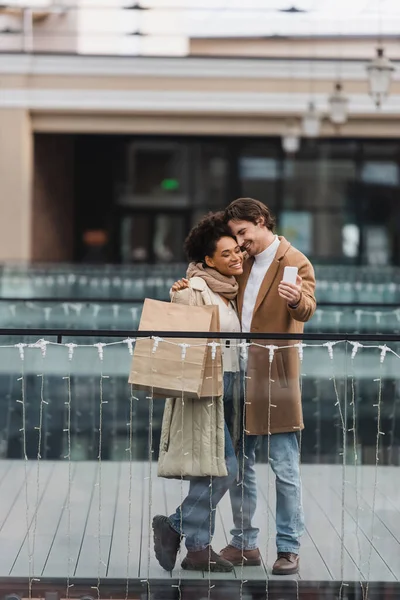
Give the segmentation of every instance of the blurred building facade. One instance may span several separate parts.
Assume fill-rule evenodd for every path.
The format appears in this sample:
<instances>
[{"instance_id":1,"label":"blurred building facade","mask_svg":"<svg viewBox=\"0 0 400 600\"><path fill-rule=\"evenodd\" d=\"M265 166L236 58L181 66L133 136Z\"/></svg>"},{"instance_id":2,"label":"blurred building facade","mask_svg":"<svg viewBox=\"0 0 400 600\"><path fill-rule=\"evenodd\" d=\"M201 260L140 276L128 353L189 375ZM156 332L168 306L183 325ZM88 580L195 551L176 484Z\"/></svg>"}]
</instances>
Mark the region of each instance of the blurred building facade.
<instances>
[{"instance_id":1,"label":"blurred building facade","mask_svg":"<svg viewBox=\"0 0 400 600\"><path fill-rule=\"evenodd\" d=\"M400 82L397 70L388 99L378 111L369 95L366 64L376 54L374 37L318 38L200 37L189 39L176 35L176 43L163 52L163 35L124 35L125 53L132 52L131 43L142 56L122 56L124 47L102 37L102 55L109 49L115 56L100 56L93 36L82 36L82 28L91 26L89 17L76 11L3 11L1 16L16 33L0 33L0 194L1 211L0 260L121 262L126 263L183 261L182 244L189 227L206 211L223 209L234 197L253 196L267 203L277 215L278 229L316 262L385 265L400 265L400 141L398 121ZM302 140L298 151L288 155L282 147L282 135L291 119L300 120L311 99L322 117L319 137ZM349 120L339 127L330 123L328 100L339 78L349 99ZM400 59L399 41L388 36L384 46L394 63Z\"/></svg>"}]
</instances>

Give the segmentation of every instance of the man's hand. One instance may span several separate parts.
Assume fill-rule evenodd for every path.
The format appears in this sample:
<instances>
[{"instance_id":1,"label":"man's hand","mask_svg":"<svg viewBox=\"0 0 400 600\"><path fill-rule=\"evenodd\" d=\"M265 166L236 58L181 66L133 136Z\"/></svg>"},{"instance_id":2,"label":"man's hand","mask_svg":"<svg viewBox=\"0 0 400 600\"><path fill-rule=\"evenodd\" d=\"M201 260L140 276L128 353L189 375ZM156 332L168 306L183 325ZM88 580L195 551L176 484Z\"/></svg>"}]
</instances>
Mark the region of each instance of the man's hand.
<instances>
[{"instance_id":1,"label":"man's hand","mask_svg":"<svg viewBox=\"0 0 400 600\"><path fill-rule=\"evenodd\" d=\"M296 307L300 301L301 296L302 284L302 278L297 274L296 284L289 283L285 282L280 282L278 289L279 295L287 302L289 306Z\"/></svg>"},{"instance_id":2,"label":"man's hand","mask_svg":"<svg viewBox=\"0 0 400 600\"><path fill-rule=\"evenodd\" d=\"M189 280L184 278L182 278L182 279L174 283L171 289L173 293L187 288L189 287Z\"/></svg>"}]
</instances>

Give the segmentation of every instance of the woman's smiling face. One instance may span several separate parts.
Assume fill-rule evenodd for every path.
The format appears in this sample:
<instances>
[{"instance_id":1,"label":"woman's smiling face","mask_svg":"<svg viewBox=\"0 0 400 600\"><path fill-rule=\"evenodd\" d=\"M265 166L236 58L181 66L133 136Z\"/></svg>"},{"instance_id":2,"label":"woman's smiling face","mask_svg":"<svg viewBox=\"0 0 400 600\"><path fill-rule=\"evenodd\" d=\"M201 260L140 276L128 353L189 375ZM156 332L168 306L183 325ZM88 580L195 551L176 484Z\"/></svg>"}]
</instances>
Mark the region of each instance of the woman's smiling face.
<instances>
[{"instance_id":1,"label":"woman's smiling face","mask_svg":"<svg viewBox=\"0 0 400 600\"><path fill-rule=\"evenodd\" d=\"M243 270L243 258L241 250L235 239L225 235L218 240L215 251L212 257L206 256L205 261L208 266L213 268L222 274L228 276L236 276L242 274Z\"/></svg>"}]
</instances>

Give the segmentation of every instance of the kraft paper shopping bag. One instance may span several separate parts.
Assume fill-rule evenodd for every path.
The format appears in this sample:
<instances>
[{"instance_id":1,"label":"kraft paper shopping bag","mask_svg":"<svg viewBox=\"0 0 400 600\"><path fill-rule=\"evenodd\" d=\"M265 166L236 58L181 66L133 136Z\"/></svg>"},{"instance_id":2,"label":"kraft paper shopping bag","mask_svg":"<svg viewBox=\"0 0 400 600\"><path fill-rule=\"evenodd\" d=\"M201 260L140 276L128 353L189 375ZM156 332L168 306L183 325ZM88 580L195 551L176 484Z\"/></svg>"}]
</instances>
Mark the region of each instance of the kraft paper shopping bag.
<instances>
[{"instance_id":1,"label":"kraft paper shopping bag","mask_svg":"<svg viewBox=\"0 0 400 600\"><path fill-rule=\"evenodd\" d=\"M206 346L207 342L213 340L186 338L171 339L160 342L154 352L154 339L138 339L135 346L129 380L135 390L145 390L155 396L168 397L200 398L222 395L222 367L221 350L217 346L214 359L212 355L212 348ZM146 299L144 305L139 327L140 331L167 331L206 332L219 330L219 316L218 307L214 306L199 307L165 302L150 299ZM182 358L182 348L177 345L181 343L188 344L184 358Z\"/></svg>"}]
</instances>

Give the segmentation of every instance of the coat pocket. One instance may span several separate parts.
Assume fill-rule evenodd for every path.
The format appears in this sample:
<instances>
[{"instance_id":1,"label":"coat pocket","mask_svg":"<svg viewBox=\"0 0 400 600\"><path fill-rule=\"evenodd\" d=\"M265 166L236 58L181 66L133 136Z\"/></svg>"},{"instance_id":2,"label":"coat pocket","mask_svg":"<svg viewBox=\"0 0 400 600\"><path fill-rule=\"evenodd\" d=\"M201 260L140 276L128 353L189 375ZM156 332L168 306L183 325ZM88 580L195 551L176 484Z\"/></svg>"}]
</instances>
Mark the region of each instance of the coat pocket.
<instances>
[{"instance_id":1,"label":"coat pocket","mask_svg":"<svg viewBox=\"0 0 400 600\"><path fill-rule=\"evenodd\" d=\"M280 387L285 388L289 387L288 386L288 381L287 379L285 366L283 358L282 353L278 351L275 355L276 359L277 370L279 382Z\"/></svg>"}]
</instances>

